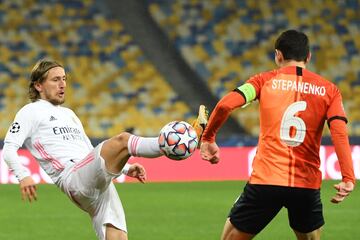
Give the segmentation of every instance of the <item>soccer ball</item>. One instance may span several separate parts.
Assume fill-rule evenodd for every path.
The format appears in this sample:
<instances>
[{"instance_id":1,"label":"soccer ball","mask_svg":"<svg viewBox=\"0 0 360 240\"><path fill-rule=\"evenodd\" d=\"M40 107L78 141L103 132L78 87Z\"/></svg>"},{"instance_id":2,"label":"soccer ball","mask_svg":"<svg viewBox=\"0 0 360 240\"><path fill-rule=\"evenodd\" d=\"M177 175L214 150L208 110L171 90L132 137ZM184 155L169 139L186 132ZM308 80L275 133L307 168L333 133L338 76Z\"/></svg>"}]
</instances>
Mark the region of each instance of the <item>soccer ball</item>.
<instances>
[{"instance_id":1,"label":"soccer ball","mask_svg":"<svg viewBox=\"0 0 360 240\"><path fill-rule=\"evenodd\" d=\"M195 129L188 123L183 121L174 121L167 124L161 129L159 134L158 141L161 152L169 158L173 160L182 160L187 158L192 155L196 148L198 143L197 136Z\"/></svg>"}]
</instances>

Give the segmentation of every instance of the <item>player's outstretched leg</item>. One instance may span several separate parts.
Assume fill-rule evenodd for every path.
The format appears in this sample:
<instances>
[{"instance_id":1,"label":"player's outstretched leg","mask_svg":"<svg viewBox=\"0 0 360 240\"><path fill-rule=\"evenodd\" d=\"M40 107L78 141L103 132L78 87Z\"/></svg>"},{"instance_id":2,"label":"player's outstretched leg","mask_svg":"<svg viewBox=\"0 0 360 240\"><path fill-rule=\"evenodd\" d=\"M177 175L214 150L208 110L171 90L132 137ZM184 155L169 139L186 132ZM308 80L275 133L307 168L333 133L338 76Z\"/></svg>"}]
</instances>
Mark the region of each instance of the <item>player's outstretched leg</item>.
<instances>
[{"instance_id":1,"label":"player's outstretched leg","mask_svg":"<svg viewBox=\"0 0 360 240\"><path fill-rule=\"evenodd\" d=\"M101 156L105 161L105 165L108 171L115 174L120 172L123 168L124 166L127 162L130 156L128 150L127 144L131 135L131 134L124 132L105 141L102 146L100 154Z\"/></svg>"},{"instance_id":2,"label":"player's outstretched leg","mask_svg":"<svg viewBox=\"0 0 360 240\"><path fill-rule=\"evenodd\" d=\"M120 172L128 160L130 156L136 156L149 158L153 158L158 157L163 155L160 150L157 137L141 137L133 135L129 133L124 132L120 134L111 138L104 142L101 151L101 156L104 158L107 170L113 173L117 173Z\"/></svg>"},{"instance_id":3,"label":"player's outstretched leg","mask_svg":"<svg viewBox=\"0 0 360 240\"><path fill-rule=\"evenodd\" d=\"M101 156L105 159L105 163L108 171L115 173L120 172L128 160L130 156L136 156L150 158L154 158L164 155L160 150L158 142L158 137L142 137L133 135L129 133L124 132L105 141L101 150ZM198 138L198 148L200 147L201 139L202 134L206 127L208 120L208 110L204 105L200 105L197 119L192 124L197 134Z\"/></svg>"},{"instance_id":4,"label":"player's outstretched leg","mask_svg":"<svg viewBox=\"0 0 360 240\"><path fill-rule=\"evenodd\" d=\"M196 147L200 148L201 143L201 139L203 132L205 129L208 121L209 113L208 109L204 105L200 105L197 119L192 123L192 125L196 131L198 138L198 146Z\"/></svg>"}]
</instances>

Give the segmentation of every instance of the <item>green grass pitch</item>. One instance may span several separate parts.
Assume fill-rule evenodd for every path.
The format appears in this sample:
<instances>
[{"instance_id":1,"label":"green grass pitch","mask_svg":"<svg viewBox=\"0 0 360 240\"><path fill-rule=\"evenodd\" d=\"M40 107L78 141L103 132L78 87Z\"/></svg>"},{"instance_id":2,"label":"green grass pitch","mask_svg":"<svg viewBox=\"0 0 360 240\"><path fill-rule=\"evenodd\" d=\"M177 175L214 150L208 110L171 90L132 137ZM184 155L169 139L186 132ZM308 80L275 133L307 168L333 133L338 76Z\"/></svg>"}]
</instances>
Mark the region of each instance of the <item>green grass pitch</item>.
<instances>
[{"instance_id":1,"label":"green grass pitch","mask_svg":"<svg viewBox=\"0 0 360 240\"><path fill-rule=\"evenodd\" d=\"M118 184L116 186L125 208L129 233L129 240L138 240L142 239L153 240L216 240L220 238L222 228L228 212L233 202L242 190L245 182L226 181L224 182L157 183L140 184L136 183ZM63 240L96 239L90 220L87 214L78 209L53 185L38 185L38 201L32 204L21 202L18 185L0 185L0 239L19 240ZM349 240L358 239L360 235L360 197L359 190L355 189L351 196L342 203L337 205L330 203L330 198L335 192L331 186L337 181L324 181L322 187L322 198L324 206L325 224L322 233L322 239L336 239ZM270 224L256 238L257 240L274 239L295 239L294 235L288 225L286 211L282 210Z\"/></svg>"}]
</instances>

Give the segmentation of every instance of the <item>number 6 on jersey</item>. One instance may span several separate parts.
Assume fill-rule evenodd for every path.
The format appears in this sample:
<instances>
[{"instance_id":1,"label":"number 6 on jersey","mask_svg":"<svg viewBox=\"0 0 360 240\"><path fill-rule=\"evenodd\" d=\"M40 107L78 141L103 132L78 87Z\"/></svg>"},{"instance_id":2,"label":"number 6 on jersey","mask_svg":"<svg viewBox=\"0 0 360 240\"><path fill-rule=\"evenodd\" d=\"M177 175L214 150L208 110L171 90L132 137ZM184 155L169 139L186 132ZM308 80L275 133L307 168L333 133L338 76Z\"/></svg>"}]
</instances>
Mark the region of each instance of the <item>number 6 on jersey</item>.
<instances>
[{"instance_id":1,"label":"number 6 on jersey","mask_svg":"<svg viewBox=\"0 0 360 240\"><path fill-rule=\"evenodd\" d=\"M291 104L286 110L282 118L280 129L280 139L286 143L289 146L295 147L300 145L304 140L306 132L306 127L305 123L300 117L296 117L295 114L300 111L304 111L307 107L307 103L304 101L299 101ZM296 132L294 136L289 135L294 127L296 130Z\"/></svg>"}]
</instances>

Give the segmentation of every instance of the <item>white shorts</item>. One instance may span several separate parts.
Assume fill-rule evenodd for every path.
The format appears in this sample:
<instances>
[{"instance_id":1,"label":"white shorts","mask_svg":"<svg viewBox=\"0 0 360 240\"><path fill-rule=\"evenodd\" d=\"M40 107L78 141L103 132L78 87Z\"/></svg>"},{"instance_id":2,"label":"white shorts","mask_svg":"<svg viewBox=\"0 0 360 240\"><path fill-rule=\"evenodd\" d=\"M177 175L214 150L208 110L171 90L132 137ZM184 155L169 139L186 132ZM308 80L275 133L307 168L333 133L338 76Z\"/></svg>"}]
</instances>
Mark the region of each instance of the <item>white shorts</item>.
<instances>
[{"instance_id":1,"label":"white shorts","mask_svg":"<svg viewBox=\"0 0 360 240\"><path fill-rule=\"evenodd\" d=\"M75 163L67 169L65 169L66 173L61 186L62 189L76 205L91 215L93 225L98 238L102 240L105 239L105 234L106 224L110 224L117 228L127 232L124 210L117 192L112 180L120 175L111 173L106 170L104 159L100 155L100 151L102 147L103 143L101 143L81 161Z\"/></svg>"}]
</instances>

